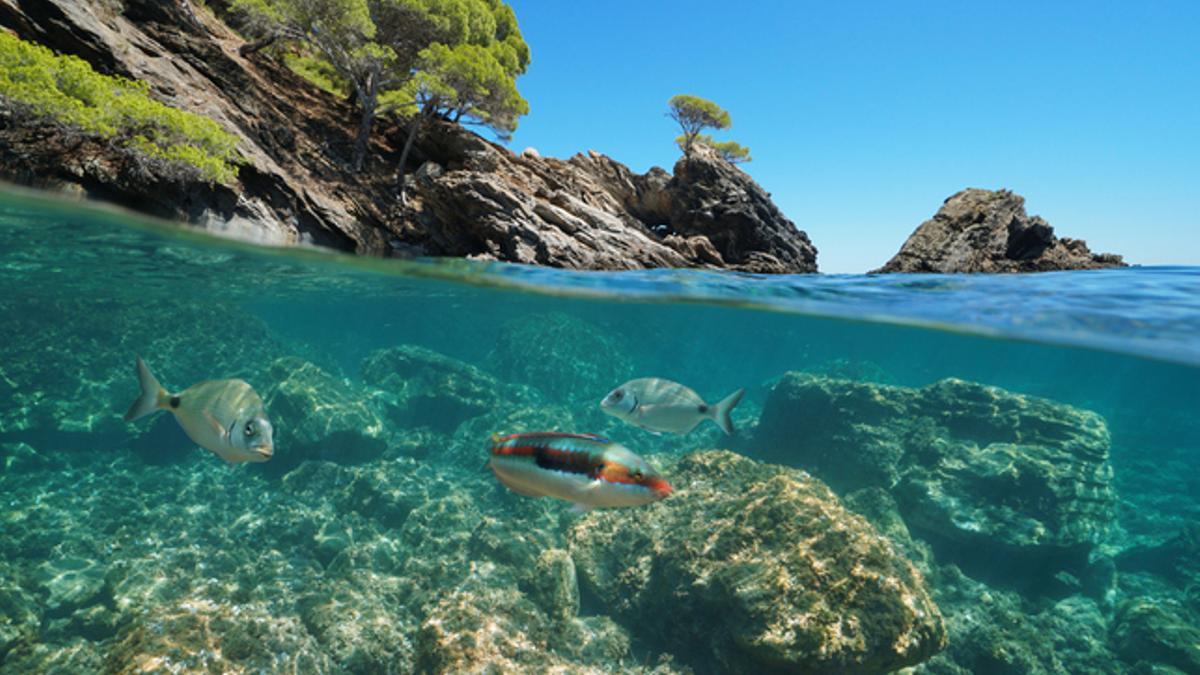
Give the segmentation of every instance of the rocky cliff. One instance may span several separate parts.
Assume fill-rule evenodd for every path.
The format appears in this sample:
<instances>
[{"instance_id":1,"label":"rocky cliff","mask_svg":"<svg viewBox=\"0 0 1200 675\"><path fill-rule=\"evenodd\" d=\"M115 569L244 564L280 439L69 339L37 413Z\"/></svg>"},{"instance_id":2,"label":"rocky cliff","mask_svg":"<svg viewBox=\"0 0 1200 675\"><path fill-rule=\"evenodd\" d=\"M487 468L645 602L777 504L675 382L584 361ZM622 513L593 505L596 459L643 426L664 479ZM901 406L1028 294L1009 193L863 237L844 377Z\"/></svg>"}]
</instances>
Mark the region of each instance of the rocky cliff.
<instances>
[{"instance_id":1,"label":"rocky cliff","mask_svg":"<svg viewBox=\"0 0 1200 675\"><path fill-rule=\"evenodd\" d=\"M969 188L949 197L934 217L918 226L896 255L874 273L911 272L936 273L965 273L1030 272L1077 269L1095 269L1126 266L1120 255L1091 253L1084 240L1057 237L1052 227L1043 218L1026 215L1023 197L1006 190L993 191Z\"/></svg>"},{"instance_id":2,"label":"rocky cliff","mask_svg":"<svg viewBox=\"0 0 1200 675\"><path fill-rule=\"evenodd\" d=\"M407 168L409 204L400 205L396 181L398 155L405 139L403 123L380 119L367 168L359 174L348 169L356 113L350 105L312 87L265 54L242 56L237 50L245 42L219 18L222 2L199 6L185 0L0 0L0 25L27 39L88 60L98 71L144 80L159 101L210 117L241 138L238 147L246 161L234 186L213 185L177 176L99 140L29 116L0 102L0 179L83 194L253 240L277 244L309 243L371 255L465 256L582 269L630 269L656 267L709 267L768 273L816 272L816 249L748 175L714 155L701 152L676 164L674 176L658 168L640 175L608 157L590 151L565 161L512 152L451 124L438 124L418 139Z\"/></svg>"}]
</instances>

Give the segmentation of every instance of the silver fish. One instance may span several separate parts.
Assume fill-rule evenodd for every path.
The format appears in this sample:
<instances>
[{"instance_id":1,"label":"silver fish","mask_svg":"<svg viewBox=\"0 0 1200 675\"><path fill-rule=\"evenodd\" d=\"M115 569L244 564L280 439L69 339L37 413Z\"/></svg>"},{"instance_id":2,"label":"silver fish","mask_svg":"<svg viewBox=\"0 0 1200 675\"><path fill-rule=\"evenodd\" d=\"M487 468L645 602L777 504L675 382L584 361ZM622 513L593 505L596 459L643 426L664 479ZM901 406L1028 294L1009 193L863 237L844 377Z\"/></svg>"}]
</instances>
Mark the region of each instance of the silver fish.
<instances>
[{"instance_id":1,"label":"silver fish","mask_svg":"<svg viewBox=\"0 0 1200 675\"><path fill-rule=\"evenodd\" d=\"M273 428L265 413L262 400L249 384L240 379L220 380L202 382L176 394L170 394L162 387L139 356L137 360L137 371L142 393L133 403L123 418L127 423L163 409L171 411L190 439L229 462L265 462L273 456Z\"/></svg>"},{"instance_id":2,"label":"silver fish","mask_svg":"<svg viewBox=\"0 0 1200 675\"><path fill-rule=\"evenodd\" d=\"M707 404L694 390L673 381L657 378L638 378L630 381L613 390L600 403L602 411L648 431L687 434L705 419L714 421L726 434L730 435L735 431L729 414L744 396L744 389L739 389L714 405Z\"/></svg>"}]
</instances>

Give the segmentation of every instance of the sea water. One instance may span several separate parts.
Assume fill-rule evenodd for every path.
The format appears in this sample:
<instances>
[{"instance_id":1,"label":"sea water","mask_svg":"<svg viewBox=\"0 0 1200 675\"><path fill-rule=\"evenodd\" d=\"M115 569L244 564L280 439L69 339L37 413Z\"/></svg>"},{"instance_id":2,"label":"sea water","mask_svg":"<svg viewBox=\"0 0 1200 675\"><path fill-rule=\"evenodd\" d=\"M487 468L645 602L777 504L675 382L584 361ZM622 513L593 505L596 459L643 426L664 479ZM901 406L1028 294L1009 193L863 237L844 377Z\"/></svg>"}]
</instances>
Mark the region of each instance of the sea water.
<instances>
[{"instance_id":1,"label":"sea water","mask_svg":"<svg viewBox=\"0 0 1200 675\"><path fill-rule=\"evenodd\" d=\"M1153 267L1012 276L755 276L702 271L583 273L484 262L363 260L312 249L264 250L114 211L5 191L0 205L0 672L601 672L870 671L915 664L919 672L1200 672L1200 269ZM579 514L566 503L517 495L500 486L486 466L491 435L530 431L599 433L645 457L671 481L697 452L723 450L834 490L827 500L853 531L880 538L941 616L918 618L937 627L916 650L897 644L886 608L839 610L839 577L808 589L830 608L822 619L804 613L815 597L738 594L747 585L671 577L701 566L720 579L728 560L806 545L785 540L720 557L704 544L723 524L658 534L672 549L590 540L590 531L646 532L680 517L670 506L741 498L717 470L652 506ZM168 413L126 424L120 417L139 392L133 363L139 354L171 392L208 379L243 378L261 394L276 428L274 459L263 464L231 465L189 441ZM687 436L651 434L600 412L599 400L629 378L675 379L711 402L744 387L731 438L707 421ZM783 656L759 650L763 612L779 620ZM791 503L753 541L790 536ZM640 573L650 585L614 594L611 586ZM802 644L810 620L832 641ZM853 568L855 548L827 553Z\"/></svg>"}]
</instances>

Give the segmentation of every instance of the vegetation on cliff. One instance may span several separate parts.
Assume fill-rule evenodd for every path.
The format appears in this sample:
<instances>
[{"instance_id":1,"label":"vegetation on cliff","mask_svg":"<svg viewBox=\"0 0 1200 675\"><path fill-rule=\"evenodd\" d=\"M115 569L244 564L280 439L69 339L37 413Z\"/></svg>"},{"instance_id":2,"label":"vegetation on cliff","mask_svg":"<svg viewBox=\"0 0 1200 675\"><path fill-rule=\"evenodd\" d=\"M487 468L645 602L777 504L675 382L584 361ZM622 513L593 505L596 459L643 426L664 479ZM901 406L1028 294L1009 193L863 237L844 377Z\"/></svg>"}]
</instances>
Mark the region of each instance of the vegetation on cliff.
<instances>
[{"instance_id":1,"label":"vegetation on cliff","mask_svg":"<svg viewBox=\"0 0 1200 675\"><path fill-rule=\"evenodd\" d=\"M60 56L45 48L0 31L0 98L8 99L35 115L47 117L137 151L148 157L166 161L197 172L207 180L229 183L236 179L238 158L236 147L237 137L226 132L213 120L167 106L152 99L145 83L96 73L87 62L72 56Z\"/></svg>"},{"instance_id":2,"label":"vegetation on cliff","mask_svg":"<svg viewBox=\"0 0 1200 675\"><path fill-rule=\"evenodd\" d=\"M698 145L708 146L714 150L724 159L732 163L739 163L751 160L749 149L734 141L715 141L711 135L701 133L706 129L724 130L732 126L731 117L728 112L712 101L691 95L682 94L672 97L668 103L669 109L668 116L679 124L682 132L676 139L677 144L687 157L691 156L694 147Z\"/></svg>"},{"instance_id":3,"label":"vegetation on cliff","mask_svg":"<svg viewBox=\"0 0 1200 675\"><path fill-rule=\"evenodd\" d=\"M235 0L231 7L245 19L245 29L259 39L246 48L253 51L280 41L302 50L302 56L292 58L292 63L324 89L345 89L359 108L359 124L352 163L356 171L363 167L375 118L388 109L414 114L409 141L400 169L423 120L437 115L458 121L472 121L491 128L503 137L515 130L518 118L528 112L528 105L516 89L515 79L527 69L531 53L520 32L512 8L497 0Z\"/></svg>"}]
</instances>

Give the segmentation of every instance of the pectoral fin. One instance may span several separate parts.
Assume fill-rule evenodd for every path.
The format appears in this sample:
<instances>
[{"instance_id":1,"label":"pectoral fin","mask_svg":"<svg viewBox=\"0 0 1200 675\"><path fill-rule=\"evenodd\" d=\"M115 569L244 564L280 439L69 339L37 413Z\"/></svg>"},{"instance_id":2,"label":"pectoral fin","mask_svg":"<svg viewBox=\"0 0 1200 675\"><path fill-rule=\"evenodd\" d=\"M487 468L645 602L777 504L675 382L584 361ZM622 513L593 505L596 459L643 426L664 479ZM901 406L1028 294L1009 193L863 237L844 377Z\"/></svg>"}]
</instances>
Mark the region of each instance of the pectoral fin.
<instances>
[{"instance_id":1,"label":"pectoral fin","mask_svg":"<svg viewBox=\"0 0 1200 675\"><path fill-rule=\"evenodd\" d=\"M579 503L573 503L569 511L575 514L583 514L588 512L594 508L592 506Z\"/></svg>"},{"instance_id":2,"label":"pectoral fin","mask_svg":"<svg viewBox=\"0 0 1200 675\"><path fill-rule=\"evenodd\" d=\"M203 416L216 435L223 440L227 440L227 429L208 411L204 411Z\"/></svg>"}]
</instances>

